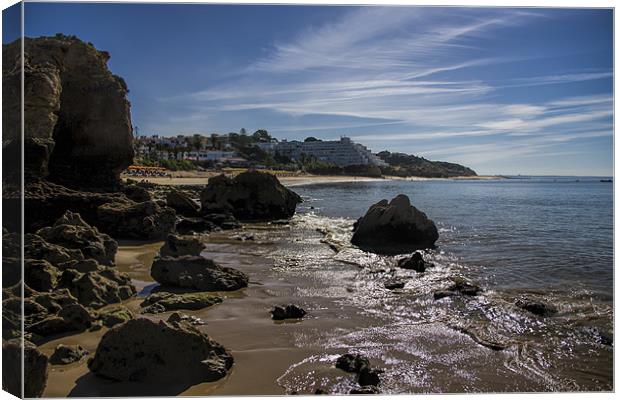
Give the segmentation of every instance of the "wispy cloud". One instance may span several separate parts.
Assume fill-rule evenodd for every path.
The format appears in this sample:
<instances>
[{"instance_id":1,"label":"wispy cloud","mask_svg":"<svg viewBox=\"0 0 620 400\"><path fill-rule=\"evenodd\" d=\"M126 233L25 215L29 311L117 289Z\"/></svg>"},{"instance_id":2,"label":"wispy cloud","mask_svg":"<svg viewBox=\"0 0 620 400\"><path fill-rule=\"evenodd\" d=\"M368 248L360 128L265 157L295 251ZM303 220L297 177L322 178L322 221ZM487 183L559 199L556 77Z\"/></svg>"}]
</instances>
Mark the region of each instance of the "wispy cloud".
<instances>
[{"instance_id":1,"label":"wispy cloud","mask_svg":"<svg viewBox=\"0 0 620 400\"><path fill-rule=\"evenodd\" d=\"M506 78L471 72L523 60L515 57L500 57L481 45L484 41L539 20L546 14L516 9L486 10L363 7L325 24L309 27L287 41L274 43L261 58L250 62L233 80L163 100L173 102L189 98L194 104L187 120L204 114L266 112L289 117L293 120L306 116L321 116L322 123L276 124L271 131L286 137L288 133L342 130L353 131L352 138L375 147L405 142L420 143L456 139L462 144L452 147L417 147L428 156L454 157L461 162L481 162L505 157L549 153L558 144L612 135L613 101L610 88L608 94L576 95L569 91L545 100L529 100L505 95L514 90L543 90L550 85L568 85L601 80L611 81L613 71L600 69L560 71L556 73L525 73L519 77L519 68L512 68L512 75ZM573 154L578 150L554 149L553 154Z\"/></svg>"}]
</instances>

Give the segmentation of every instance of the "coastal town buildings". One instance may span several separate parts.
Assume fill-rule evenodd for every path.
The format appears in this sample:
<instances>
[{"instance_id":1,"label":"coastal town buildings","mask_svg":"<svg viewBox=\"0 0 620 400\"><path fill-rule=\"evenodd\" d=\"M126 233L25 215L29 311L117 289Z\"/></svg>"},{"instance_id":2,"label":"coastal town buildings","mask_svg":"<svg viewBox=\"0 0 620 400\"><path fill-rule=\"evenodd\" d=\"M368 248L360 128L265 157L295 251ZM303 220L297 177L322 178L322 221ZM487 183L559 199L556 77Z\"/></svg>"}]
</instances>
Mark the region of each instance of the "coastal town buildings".
<instances>
[{"instance_id":1,"label":"coastal town buildings","mask_svg":"<svg viewBox=\"0 0 620 400\"><path fill-rule=\"evenodd\" d=\"M243 160L236 151L231 135L235 136L236 134L193 134L168 137L155 135L151 136L141 136L136 138L134 147L137 157L165 160L211 161L223 163L230 162L239 162ZM273 137L265 140L255 140L245 145L253 146L273 156L277 155L287 157L294 161L302 161L304 156L340 166L359 165L365 165L388 166L385 162L375 155L366 147L358 143L353 142L350 138L343 136L339 140L327 141L320 140L292 141L285 140L279 141ZM239 136L233 139L238 140Z\"/></svg>"}]
</instances>

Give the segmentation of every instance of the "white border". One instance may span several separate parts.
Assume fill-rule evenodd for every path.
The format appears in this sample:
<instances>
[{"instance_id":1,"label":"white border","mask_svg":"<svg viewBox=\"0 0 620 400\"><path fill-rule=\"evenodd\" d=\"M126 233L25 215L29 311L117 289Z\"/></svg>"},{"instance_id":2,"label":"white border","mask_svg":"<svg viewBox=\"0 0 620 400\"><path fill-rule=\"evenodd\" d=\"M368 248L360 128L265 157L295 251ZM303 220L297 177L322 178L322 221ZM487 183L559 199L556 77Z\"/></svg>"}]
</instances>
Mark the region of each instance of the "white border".
<instances>
[{"instance_id":1,"label":"white border","mask_svg":"<svg viewBox=\"0 0 620 400\"><path fill-rule=\"evenodd\" d=\"M592 0L588 1L578 0L523 0L519 1L501 0L481 0L473 1L451 0L428 0L424 1L414 0L400 1L370 0L311 0L305 1L297 0L277 1L279 0L263 1L258 0L200 1L185 0L181 1L170 0L130 1L107 1L85 0L80 2L119 3L182 3L225 4L297 4L330 5L407 5L430 6L467 6L490 7L548 7L571 8L615 8L614 1L608 0ZM593 399L610 399L615 398L615 393L552 393L534 394L508 393L506 394L482 394L478 395L466 394L442 395L399 395L398 399L448 399L452 398L465 399L529 399L542 398L552 400ZM619 171L620 167L616 165L614 157L614 227L620 223L620 217L615 211L618 204L617 188L615 184L615 178L620 176ZM234 396L224 397L208 396L207 399L254 399L279 396ZM615 28L615 9L614 10L614 71L618 55L615 51L619 36ZM615 116L618 110L616 103L614 101L614 156L620 148L620 143L615 140ZM615 363L618 354L617 346L614 344L614 389L617 382L618 369ZM0 5L4 9L16 3L14 0L0 0ZM615 251L619 240L614 231L614 280L616 264ZM6 392L0 391L0 400L15 398ZM617 285L614 284L614 308L619 291ZM385 400L394 396L378 395L370 398ZM617 82L614 78L614 98L615 96ZM24 30L23 11L22 13L22 35ZM46 2L43 0L29 0L29 2ZM56 2L77 2L61 0ZM0 175L3 169L0 161ZM615 330L615 312L614 314L614 332ZM23 112L22 114L22 130L23 128ZM0 18L0 28L2 23Z\"/></svg>"}]
</instances>

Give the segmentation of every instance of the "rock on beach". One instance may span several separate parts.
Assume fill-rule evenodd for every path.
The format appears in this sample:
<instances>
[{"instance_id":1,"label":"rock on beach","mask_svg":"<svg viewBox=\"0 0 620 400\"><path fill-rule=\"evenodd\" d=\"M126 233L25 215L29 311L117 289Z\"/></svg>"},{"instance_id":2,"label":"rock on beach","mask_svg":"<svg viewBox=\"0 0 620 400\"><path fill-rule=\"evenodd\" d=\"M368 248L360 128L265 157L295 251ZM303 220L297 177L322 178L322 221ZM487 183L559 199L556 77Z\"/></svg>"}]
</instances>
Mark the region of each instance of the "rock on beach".
<instances>
[{"instance_id":1,"label":"rock on beach","mask_svg":"<svg viewBox=\"0 0 620 400\"><path fill-rule=\"evenodd\" d=\"M364 216L359 219L354 225L354 231L351 242L362 250L382 254L400 254L433 247L438 237L438 232L434 222L427 217L423 212L412 206L409 199L406 195L400 194L389 202L385 199L371 206Z\"/></svg>"},{"instance_id":2,"label":"rock on beach","mask_svg":"<svg viewBox=\"0 0 620 400\"><path fill-rule=\"evenodd\" d=\"M212 382L224 377L233 364L233 357L225 348L202 333L188 323L178 322L153 321L145 318L138 318L114 327L104 334L88 367L96 375L119 381L134 381L155 382L163 380L168 382L172 381L192 385L204 382Z\"/></svg>"}]
</instances>

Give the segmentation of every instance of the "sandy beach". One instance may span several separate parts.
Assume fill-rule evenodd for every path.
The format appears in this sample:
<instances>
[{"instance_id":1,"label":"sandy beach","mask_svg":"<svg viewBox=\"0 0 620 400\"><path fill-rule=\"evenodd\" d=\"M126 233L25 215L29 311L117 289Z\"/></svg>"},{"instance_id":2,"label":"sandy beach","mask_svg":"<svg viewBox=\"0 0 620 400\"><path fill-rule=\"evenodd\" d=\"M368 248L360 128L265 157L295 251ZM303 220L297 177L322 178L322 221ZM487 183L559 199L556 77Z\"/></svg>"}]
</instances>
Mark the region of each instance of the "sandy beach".
<instances>
[{"instance_id":1,"label":"sandy beach","mask_svg":"<svg viewBox=\"0 0 620 400\"><path fill-rule=\"evenodd\" d=\"M380 178L365 177L357 176L333 175L292 174L286 175L275 174L283 185L290 187L305 185L316 184L346 183L355 182L372 182L390 180L415 181L444 180L491 180L504 179L504 177L491 175L487 176L468 176L448 178L408 177L385 176ZM126 175L120 176L124 179L136 179L160 185L170 185L174 186L193 185L202 185L207 184L210 177L216 176L220 173L195 171L196 172L179 171L181 172L174 172L168 177L155 177L137 178Z\"/></svg>"}]
</instances>

